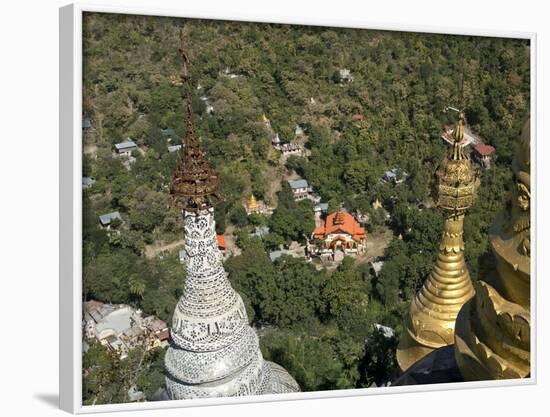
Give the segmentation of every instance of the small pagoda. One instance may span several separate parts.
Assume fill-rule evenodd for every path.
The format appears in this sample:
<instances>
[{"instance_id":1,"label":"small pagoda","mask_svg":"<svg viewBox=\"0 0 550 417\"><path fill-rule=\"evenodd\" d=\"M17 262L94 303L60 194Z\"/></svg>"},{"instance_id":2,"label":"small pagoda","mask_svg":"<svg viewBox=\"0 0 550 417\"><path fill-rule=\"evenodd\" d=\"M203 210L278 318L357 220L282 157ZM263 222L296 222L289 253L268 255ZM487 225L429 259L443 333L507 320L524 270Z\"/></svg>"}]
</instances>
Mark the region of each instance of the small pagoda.
<instances>
[{"instance_id":1,"label":"small pagoda","mask_svg":"<svg viewBox=\"0 0 550 417\"><path fill-rule=\"evenodd\" d=\"M259 202L255 197L253 193L251 193L250 197L244 202L244 206L245 210L248 215L255 213L259 214L263 214L266 210L266 207L264 202L260 200Z\"/></svg>"}]
</instances>

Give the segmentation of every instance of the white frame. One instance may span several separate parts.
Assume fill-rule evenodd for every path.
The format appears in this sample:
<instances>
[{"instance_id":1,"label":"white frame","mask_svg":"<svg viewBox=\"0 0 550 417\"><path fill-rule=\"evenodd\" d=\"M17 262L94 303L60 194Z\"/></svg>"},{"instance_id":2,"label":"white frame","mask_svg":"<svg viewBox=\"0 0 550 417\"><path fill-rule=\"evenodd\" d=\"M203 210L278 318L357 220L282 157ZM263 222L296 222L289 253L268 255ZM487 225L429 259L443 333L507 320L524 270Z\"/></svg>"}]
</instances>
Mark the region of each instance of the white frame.
<instances>
[{"instance_id":1,"label":"white frame","mask_svg":"<svg viewBox=\"0 0 550 417\"><path fill-rule=\"evenodd\" d=\"M107 5L77 3L60 8L60 37L59 41L60 61L60 150L60 219L60 280L59 285L60 307L60 374L60 409L77 414L116 411L143 410L228 404L254 403L274 401L403 393L490 387L499 387L537 384L537 322L535 313L537 309L536 288L538 274L537 255L538 233L531 234L531 271L535 272L531 277L531 376L526 379L454 383L309 392L257 396L115 404L88 406L82 406L82 337L81 333L82 311L82 184L82 12L95 12L241 21L246 22L273 23L368 29L511 38L529 39L531 50L531 160L536 162L536 112L536 33L477 30L465 30L456 28L397 25L359 20L321 20L288 15L269 18L252 14L202 13L187 12L182 9L166 10L149 7L136 8ZM531 219L536 225L538 200L537 195L538 164L534 165L531 191L535 204L531 206Z\"/></svg>"}]
</instances>

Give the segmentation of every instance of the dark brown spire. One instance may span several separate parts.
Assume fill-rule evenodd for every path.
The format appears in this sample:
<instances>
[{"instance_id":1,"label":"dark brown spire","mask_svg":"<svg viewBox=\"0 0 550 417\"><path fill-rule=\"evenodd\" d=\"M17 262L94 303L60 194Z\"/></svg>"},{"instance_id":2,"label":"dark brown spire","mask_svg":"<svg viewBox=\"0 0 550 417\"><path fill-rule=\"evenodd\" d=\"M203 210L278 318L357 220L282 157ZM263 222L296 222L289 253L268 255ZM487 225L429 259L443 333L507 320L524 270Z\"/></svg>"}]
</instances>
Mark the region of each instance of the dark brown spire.
<instances>
[{"instance_id":1,"label":"dark brown spire","mask_svg":"<svg viewBox=\"0 0 550 417\"><path fill-rule=\"evenodd\" d=\"M185 41L182 30L180 33L180 53L182 61L182 68L178 85L182 85L182 98L186 102L187 118L187 127L182 150L173 175L170 187L171 202L182 210L191 211L205 210L213 207L221 199L219 193L219 179L217 174L210 166L205 154L200 147L199 139L194 128L189 81L190 77L188 69L189 63L189 58L185 51Z\"/></svg>"}]
</instances>

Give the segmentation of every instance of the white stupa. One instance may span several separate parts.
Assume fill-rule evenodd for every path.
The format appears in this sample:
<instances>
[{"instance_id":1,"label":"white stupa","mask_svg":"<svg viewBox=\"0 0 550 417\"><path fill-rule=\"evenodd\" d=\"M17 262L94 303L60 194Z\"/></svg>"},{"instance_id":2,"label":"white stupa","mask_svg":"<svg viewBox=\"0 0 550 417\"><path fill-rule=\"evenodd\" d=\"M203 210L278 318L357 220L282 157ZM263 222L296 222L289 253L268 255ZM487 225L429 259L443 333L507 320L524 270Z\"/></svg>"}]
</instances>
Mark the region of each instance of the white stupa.
<instances>
[{"instance_id":1,"label":"white stupa","mask_svg":"<svg viewBox=\"0 0 550 417\"><path fill-rule=\"evenodd\" d=\"M276 393L296 392L300 390L294 379L281 367L263 359L256 332L249 326L246 309L240 296L232 287L222 264L222 255L217 246L213 206L219 201L218 189L219 181L217 173L210 167L194 130L190 105L188 105L188 123L185 143L173 177L170 190L173 202L181 209L183 215L185 243L184 261L186 272L183 294L175 307L171 332L172 343L165 356L166 380L166 396L171 399L180 399L269 394Z\"/></svg>"}]
</instances>

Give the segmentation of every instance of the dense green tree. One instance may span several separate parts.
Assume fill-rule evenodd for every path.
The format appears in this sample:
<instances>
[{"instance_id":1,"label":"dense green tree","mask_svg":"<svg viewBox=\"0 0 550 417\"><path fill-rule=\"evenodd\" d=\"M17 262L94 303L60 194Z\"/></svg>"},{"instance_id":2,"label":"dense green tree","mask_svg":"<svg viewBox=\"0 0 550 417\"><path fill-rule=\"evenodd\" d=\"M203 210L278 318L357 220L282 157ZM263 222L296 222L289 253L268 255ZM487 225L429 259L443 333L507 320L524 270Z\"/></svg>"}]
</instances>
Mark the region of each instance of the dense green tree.
<instances>
[{"instance_id":1,"label":"dense green tree","mask_svg":"<svg viewBox=\"0 0 550 417\"><path fill-rule=\"evenodd\" d=\"M312 391L328 389L338 389L353 388L358 376L347 373L343 362L339 360L333 347L321 339L303 333L281 332L277 334L269 333L261 339L262 350L267 360L271 360L281 365L293 375L303 391Z\"/></svg>"},{"instance_id":2,"label":"dense green tree","mask_svg":"<svg viewBox=\"0 0 550 417\"><path fill-rule=\"evenodd\" d=\"M397 347L398 341L397 337L385 335L382 330L374 329L365 342L365 354L360 365L360 371L362 374L362 383L366 386L380 386L385 385L395 377L394 373L397 367L395 352Z\"/></svg>"},{"instance_id":3,"label":"dense green tree","mask_svg":"<svg viewBox=\"0 0 550 417\"><path fill-rule=\"evenodd\" d=\"M305 326L317 317L324 307L321 295L321 287L326 279L324 273L319 273L311 264L295 258L284 256L275 262L274 290L266 294L264 302L261 307L262 316L267 322L272 323L280 327Z\"/></svg>"},{"instance_id":4,"label":"dense green tree","mask_svg":"<svg viewBox=\"0 0 550 417\"><path fill-rule=\"evenodd\" d=\"M230 214L230 219L232 223L239 227L240 227L244 226L248 224L248 217L244 207L240 206L232 210Z\"/></svg>"},{"instance_id":5,"label":"dense green tree","mask_svg":"<svg viewBox=\"0 0 550 417\"><path fill-rule=\"evenodd\" d=\"M278 194L279 204L270 219L269 224L272 231L278 235L284 238L287 243L291 241L303 241L310 236L313 231L315 224L311 201L307 200L303 200L295 202L289 187L285 186Z\"/></svg>"},{"instance_id":6,"label":"dense green tree","mask_svg":"<svg viewBox=\"0 0 550 417\"><path fill-rule=\"evenodd\" d=\"M285 241L283 237L276 233L269 233L264 238L264 244L266 248L266 249L270 251L279 249L281 245L283 245Z\"/></svg>"},{"instance_id":7,"label":"dense green tree","mask_svg":"<svg viewBox=\"0 0 550 417\"><path fill-rule=\"evenodd\" d=\"M231 257L226 261L225 266L232 284L236 290L247 298L250 302L254 315L248 319L263 320L262 309L267 300L271 299L271 292L276 291L274 278L275 272L273 265L263 248L259 239L252 239L245 248L240 256Z\"/></svg>"},{"instance_id":8,"label":"dense green tree","mask_svg":"<svg viewBox=\"0 0 550 417\"><path fill-rule=\"evenodd\" d=\"M100 404L121 403L127 401L127 389L121 377L121 365L117 354L107 349L99 343L95 343L90 346L88 351L83 354L83 361L82 366L84 373L82 390L83 404L90 405Z\"/></svg>"},{"instance_id":9,"label":"dense green tree","mask_svg":"<svg viewBox=\"0 0 550 417\"><path fill-rule=\"evenodd\" d=\"M356 320L361 320L362 315L365 319L369 294L371 286L368 273L363 273L355 267L353 258L349 257L345 257L342 263L337 269L326 281L322 289L322 296L327 304L327 311L328 317L334 318L342 328L350 328L356 325Z\"/></svg>"},{"instance_id":10,"label":"dense green tree","mask_svg":"<svg viewBox=\"0 0 550 417\"><path fill-rule=\"evenodd\" d=\"M147 400L149 401L158 399L160 391L164 388L165 380L165 371L164 356L167 350L163 349L155 349L150 351L146 363L145 363L143 372L140 372L136 382L136 387L144 393Z\"/></svg>"},{"instance_id":11,"label":"dense green tree","mask_svg":"<svg viewBox=\"0 0 550 417\"><path fill-rule=\"evenodd\" d=\"M343 174L342 179L350 189L357 193L366 190L368 185L374 183L376 180L376 174L368 161L364 160L355 160L346 164Z\"/></svg>"},{"instance_id":12,"label":"dense green tree","mask_svg":"<svg viewBox=\"0 0 550 417\"><path fill-rule=\"evenodd\" d=\"M129 402L128 391L131 387L135 387L145 393L146 400L155 400L164 383L163 367L164 363L164 349L158 349L147 351L144 346L138 346L128 352L128 356L124 359L120 359L117 353L98 343L92 343L87 351L83 355L83 404L88 405L109 404Z\"/></svg>"},{"instance_id":13,"label":"dense green tree","mask_svg":"<svg viewBox=\"0 0 550 417\"><path fill-rule=\"evenodd\" d=\"M130 205L130 211L129 213L130 219L131 228L145 232L151 232L163 222L168 203L165 195L159 192L154 191L144 185L137 188L134 195L135 201L134 199Z\"/></svg>"}]
</instances>

